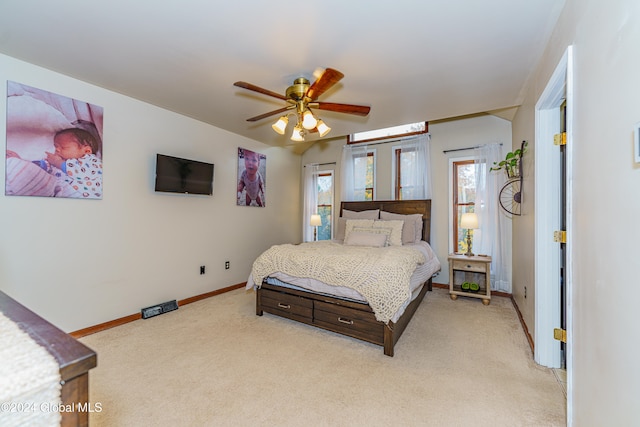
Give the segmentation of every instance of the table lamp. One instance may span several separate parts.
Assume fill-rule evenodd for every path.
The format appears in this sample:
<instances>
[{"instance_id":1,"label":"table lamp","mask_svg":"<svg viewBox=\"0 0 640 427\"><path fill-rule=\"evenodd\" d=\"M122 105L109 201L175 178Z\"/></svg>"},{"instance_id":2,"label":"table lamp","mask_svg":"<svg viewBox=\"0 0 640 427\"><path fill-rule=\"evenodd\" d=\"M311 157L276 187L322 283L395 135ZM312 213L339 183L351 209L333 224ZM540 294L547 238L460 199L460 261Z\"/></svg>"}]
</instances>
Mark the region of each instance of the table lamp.
<instances>
[{"instance_id":1,"label":"table lamp","mask_svg":"<svg viewBox=\"0 0 640 427\"><path fill-rule=\"evenodd\" d=\"M467 235L466 239L467 245L467 252L464 254L467 256L474 256L471 250L472 248L471 233L471 229L478 229L478 216L474 213L464 213L461 218L460 227L467 230Z\"/></svg>"},{"instance_id":2,"label":"table lamp","mask_svg":"<svg viewBox=\"0 0 640 427\"><path fill-rule=\"evenodd\" d=\"M321 216L318 214L312 214L310 220L310 225L315 228L314 229L314 241L318 240L317 239L317 227L322 225Z\"/></svg>"}]
</instances>

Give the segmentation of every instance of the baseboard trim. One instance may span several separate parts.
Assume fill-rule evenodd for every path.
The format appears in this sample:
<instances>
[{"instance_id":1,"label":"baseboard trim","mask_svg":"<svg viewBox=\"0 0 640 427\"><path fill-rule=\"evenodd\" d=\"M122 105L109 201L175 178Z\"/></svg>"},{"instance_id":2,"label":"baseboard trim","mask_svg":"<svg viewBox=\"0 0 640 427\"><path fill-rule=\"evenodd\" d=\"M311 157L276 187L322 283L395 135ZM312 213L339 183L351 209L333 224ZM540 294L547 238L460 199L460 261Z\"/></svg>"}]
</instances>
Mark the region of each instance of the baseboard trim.
<instances>
[{"instance_id":1,"label":"baseboard trim","mask_svg":"<svg viewBox=\"0 0 640 427\"><path fill-rule=\"evenodd\" d=\"M191 303L199 301L210 297L218 295L237 289L242 288L246 286L246 281L245 283L241 283L224 288L206 293L198 295L184 299L178 301L178 305L181 306Z\"/></svg>"},{"instance_id":2,"label":"baseboard trim","mask_svg":"<svg viewBox=\"0 0 640 427\"><path fill-rule=\"evenodd\" d=\"M517 313L524 332L527 339L529 343L533 358L535 354L534 349L535 349L534 345L534 341L531 335L528 330L528 328L520 310L513 296L511 296L511 300L514 307Z\"/></svg>"},{"instance_id":3,"label":"baseboard trim","mask_svg":"<svg viewBox=\"0 0 640 427\"><path fill-rule=\"evenodd\" d=\"M86 328L68 333L75 338L79 338L116 327L142 318L141 313L137 313ZM178 306L182 306L231 291L237 289L245 287L246 282L202 294L187 298L178 301Z\"/></svg>"}]
</instances>

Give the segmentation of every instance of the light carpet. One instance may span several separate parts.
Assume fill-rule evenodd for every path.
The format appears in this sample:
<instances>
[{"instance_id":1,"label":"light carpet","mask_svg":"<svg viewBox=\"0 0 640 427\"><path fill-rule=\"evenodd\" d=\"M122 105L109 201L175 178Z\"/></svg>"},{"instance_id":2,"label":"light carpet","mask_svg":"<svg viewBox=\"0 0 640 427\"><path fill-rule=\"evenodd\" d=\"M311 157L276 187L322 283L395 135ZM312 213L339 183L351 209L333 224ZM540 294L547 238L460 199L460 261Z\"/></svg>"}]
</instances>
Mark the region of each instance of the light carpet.
<instances>
[{"instance_id":1,"label":"light carpet","mask_svg":"<svg viewBox=\"0 0 640 427\"><path fill-rule=\"evenodd\" d=\"M157 317L137 321L85 337L80 340L98 353L98 367L90 372L90 398L92 403L100 403L103 411L89 414L92 426L249 426L537 426L566 426L566 398L552 371L536 364L511 301L507 298L494 297L490 306L484 306L479 299L463 298L451 301L447 290L436 288L426 296L395 348L395 357L384 356L381 347L267 314L255 316L255 292L240 289L193 303Z\"/></svg>"}]
</instances>

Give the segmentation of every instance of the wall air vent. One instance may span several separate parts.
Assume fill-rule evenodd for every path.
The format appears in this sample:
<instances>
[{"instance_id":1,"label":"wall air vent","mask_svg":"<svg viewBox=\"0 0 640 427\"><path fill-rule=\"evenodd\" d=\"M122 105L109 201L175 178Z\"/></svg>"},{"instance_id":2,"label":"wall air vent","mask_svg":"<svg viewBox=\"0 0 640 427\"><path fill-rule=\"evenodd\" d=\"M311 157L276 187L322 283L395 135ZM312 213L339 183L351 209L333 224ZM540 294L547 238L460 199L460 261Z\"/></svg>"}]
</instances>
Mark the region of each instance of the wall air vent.
<instances>
[{"instance_id":1,"label":"wall air vent","mask_svg":"<svg viewBox=\"0 0 640 427\"><path fill-rule=\"evenodd\" d=\"M171 311L178 309L178 305L176 300L173 300L160 304L141 309L141 314L143 319L146 319L152 317Z\"/></svg>"}]
</instances>

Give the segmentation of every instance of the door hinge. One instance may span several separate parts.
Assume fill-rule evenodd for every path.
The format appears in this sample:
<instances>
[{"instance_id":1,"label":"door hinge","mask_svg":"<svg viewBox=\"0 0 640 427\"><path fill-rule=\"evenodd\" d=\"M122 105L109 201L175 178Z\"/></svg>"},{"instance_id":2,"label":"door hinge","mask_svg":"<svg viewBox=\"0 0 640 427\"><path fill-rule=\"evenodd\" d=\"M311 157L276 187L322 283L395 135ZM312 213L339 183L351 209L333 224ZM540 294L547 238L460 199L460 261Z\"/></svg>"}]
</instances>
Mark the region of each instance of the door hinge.
<instances>
[{"instance_id":1,"label":"door hinge","mask_svg":"<svg viewBox=\"0 0 640 427\"><path fill-rule=\"evenodd\" d=\"M566 132L562 132L562 133L554 135L554 145L558 145L558 146L562 145L566 145Z\"/></svg>"},{"instance_id":2,"label":"door hinge","mask_svg":"<svg viewBox=\"0 0 640 427\"><path fill-rule=\"evenodd\" d=\"M554 231L554 237L553 235L554 242L561 243L566 243L567 235L566 231L560 230L562 231Z\"/></svg>"},{"instance_id":3,"label":"door hinge","mask_svg":"<svg viewBox=\"0 0 640 427\"><path fill-rule=\"evenodd\" d=\"M558 328L554 328L554 339L562 342L565 343L567 342L567 334L566 330Z\"/></svg>"}]
</instances>

